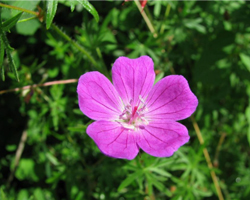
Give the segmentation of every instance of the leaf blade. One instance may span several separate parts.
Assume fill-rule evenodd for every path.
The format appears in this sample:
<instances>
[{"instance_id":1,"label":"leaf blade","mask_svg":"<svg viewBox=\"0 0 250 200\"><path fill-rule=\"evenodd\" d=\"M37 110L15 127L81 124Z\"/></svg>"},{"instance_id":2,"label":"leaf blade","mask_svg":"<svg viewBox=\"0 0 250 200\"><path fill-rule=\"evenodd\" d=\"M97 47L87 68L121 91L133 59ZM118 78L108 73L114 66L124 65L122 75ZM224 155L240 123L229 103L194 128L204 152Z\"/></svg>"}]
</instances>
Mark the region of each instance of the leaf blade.
<instances>
[{"instance_id":1,"label":"leaf blade","mask_svg":"<svg viewBox=\"0 0 250 200\"><path fill-rule=\"evenodd\" d=\"M248 70L249 72L250 70L250 57L247 55L243 53L240 53L239 55L243 64L245 65Z\"/></svg>"},{"instance_id":2,"label":"leaf blade","mask_svg":"<svg viewBox=\"0 0 250 200\"><path fill-rule=\"evenodd\" d=\"M56 13L58 2L58 0L52 0L54 1L49 1L47 2L47 6L46 21L46 29L49 29L54 18Z\"/></svg>"},{"instance_id":3,"label":"leaf blade","mask_svg":"<svg viewBox=\"0 0 250 200\"><path fill-rule=\"evenodd\" d=\"M16 25L16 24L23 13L24 12L20 12L20 13L11 18L6 21L2 23L2 29L3 31L7 31L15 25Z\"/></svg>"},{"instance_id":4,"label":"leaf blade","mask_svg":"<svg viewBox=\"0 0 250 200\"><path fill-rule=\"evenodd\" d=\"M8 60L10 69L11 69L14 74L17 81L19 82L19 79L17 71L16 66L12 57L11 54L10 50L14 50L13 49L9 44L8 40L4 32L5 31L0 30L2 32L0 33L4 46L6 51L6 55Z\"/></svg>"},{"instance_id":5,"label":"leaf blade","mask_svg":"<svg viewBox=\"0 0 250 200\"><path fill-rule=\"evenodd\" d=\"M79 2L89 13L93 15L97 23L99 20L99 15L95 8L94 8L92 4L88 3L90 2L86 0L77 0L77 2Z\"/></svg>"},{"instance_id":6,"label":"leaf blade","mask_svg":"<svg viewBox=\"0 0 250 200\"><path fill-rule=\"evenodd\" d=\"M138 171L134 173L129 176L124 180L122 181L117 190L120 191L125 188L125 187L129 185L137 178L143 174L143 173L142 171Z\"/></svg>"},{"instance_id":7,"label":"leaf blade","mask_svg":"<svg viewBox=\"0 0 250 200\"><path fill-rule=\"evenodd\" d=\"M4 81L5 80L4 69L3 63L4 57L4 46L1 34L0 36L0 62L1 72L2 80Z\"/></svg>"}]
</instances>

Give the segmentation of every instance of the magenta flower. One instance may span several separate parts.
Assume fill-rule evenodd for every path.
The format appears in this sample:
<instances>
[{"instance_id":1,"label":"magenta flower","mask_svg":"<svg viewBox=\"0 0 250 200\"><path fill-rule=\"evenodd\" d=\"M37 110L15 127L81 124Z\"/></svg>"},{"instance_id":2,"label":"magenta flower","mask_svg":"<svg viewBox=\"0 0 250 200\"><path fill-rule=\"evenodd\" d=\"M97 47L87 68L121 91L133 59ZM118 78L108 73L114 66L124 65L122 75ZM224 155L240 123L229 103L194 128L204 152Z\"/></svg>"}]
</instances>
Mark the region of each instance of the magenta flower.
<instances>
[{"instance_id":1,"label":"magenta flower","mask_svg":"<svg viewBox=\"0 0 250 200\"><path fill-rule=\"evenodd\" d=\"M199 101L190 89L187 81L183 76L177 75L171 75L164 78L154 85L155 76L153 60L147 56L142 56L136 59L131 59L124 57L119 57L115 62L112 68L112 73L113 85L105 76L98 72L87 72L80 77L77 88L79 104L81 111L90 118L96 121L89 125L86 131L89 136L94 140L100 150L106 155L111 157L128 159L130 160L136 157L140 148L150 155L158 157L170 157L181 146L189 141L188 131L185 126L175 121L184 119L188 117L195 111Z\"/></svg>"}]
</instances>

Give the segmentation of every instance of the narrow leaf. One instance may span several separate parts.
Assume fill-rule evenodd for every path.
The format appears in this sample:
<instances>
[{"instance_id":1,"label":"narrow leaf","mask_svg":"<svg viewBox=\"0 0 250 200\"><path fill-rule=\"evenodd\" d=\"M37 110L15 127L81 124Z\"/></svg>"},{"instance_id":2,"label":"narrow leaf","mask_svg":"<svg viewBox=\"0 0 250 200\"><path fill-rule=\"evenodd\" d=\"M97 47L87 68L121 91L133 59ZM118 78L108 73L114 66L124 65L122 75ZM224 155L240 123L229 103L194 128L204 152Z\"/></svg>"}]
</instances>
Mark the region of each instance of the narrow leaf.
<instances>
[{"instance_id":1,"label":"narrow leaf","mask_svg":"<svg viewBox=\"0 0 250 200\"><path fill-rule=\"evenodd\" d=\"M1 72L2 80L4 81L5 80L4 71L3 60L4 62L4 46L3 41L1 35L0 36L0 62Z\"/></svg>"},{"instance_id":2,"label":"narrow leaf","mask_svg":"<svg viewBox=\"0 0 250 200\"><path fill-rule=\"evenodd\" d=\"M2 24L2 29L3 31L7 31L13 27L17 22L23 13L22 12L9 19Z\"/></svg>"},{"instance_id":3,"label":"narrow leaf","mask_svg":"<svg viewBox=\"0 0 250 200\"><path fill-rule=\"evenodd\" d=\"M12 58L10 50L14 49L9 45L7 38L5 34L2 30L0 30L1 32L0 34L5 48L8 61L9 62L9 66L11 70L14 74L17 81L19 81L19 79L17 71L13 58Z\"/></svg>"},{"instance_id":4,"label":"narrow leaf","mask_svg":"<svg viewBox=\"0 0 250 200\"><path fill-rule=\"evenodd\" d=\"M90 2L86 0L77 0L87 11L93 15L97 23L99 21L99 17L98 13L94 7L93 8L92 4L88 3Z\"/></svg>"},{"instance_id":5,"label":"narrow leaf","mask_svg":"<svg viewBox=\"0 0 250 200\"><path fill-rule=\"evenodd\" d=\"M1 187L0 191L1 195L0 197L2 197L0 199L3 200L7 200L7 199L2 187Z\"/></svg>"},{"instance_id":6,"label":"narrow leaf","mask_svg":"<svg viewBox=\"0 0 250 200\"><path fill-rule=\"evenodd\" d=\"M152 167L147 168L148 171L151 171L156 173L162 176L169 177L171 177L171 174L161 169Z\"/></svg>"},{"instance_id":7,"label":"narrow leaf","mask_svg":"<svg viewBox=\"0 0 250 200\"><path fill-rule=\"evenodd\" d=\"M247 139L250 146L250 105L249 105L246 110L245 113L246 111L246 115L248 123L248 126Z\"/></svg>"},{"instance_id":8,"label":"narrow leaf","mask_svg":"<svg viewBox=\"0 0 250 200\"><path fill-rule=\"evenodd\" d=\"M71 12L73 12L75 8L76 4L76 2L74 1L70 1L70 6Z\"/></svg>"},{"instance_id":9,"label":"narrow leaf","mask_svg":"<svg viewBox=\"0 0 250 200\"><path fill-rule=\"evenodd\" d=\"M142 175L142 171L138 171L134 173L129 176L124 180L122 182L119 186L118 189L118 191L120 191L124 188L129 185L137 178Z\"/></svg>"},{"instance_id":10,"label":"narrow leaf","mask_svg":"<svg viewBox=\"0 0 250 200\"><path fill-rule=\"evenodd\" d=\"M58 0L54 0L52 1L48 1L47 3L47 7L46 22L46 28L49 29L54 18L56 13L58 2Z\"/></svg>"},{"instance_id":11,"label":"narrow leaf","mask_svg":"<svg viewBox=\"0 0 250 200\"><path fill-rule=\"evenodd\" d=\"M238 56L240 56L241 60L248 70L249 72L250 70L250 56L246 55L242 53Z\"/></svg>"}]
</instances>

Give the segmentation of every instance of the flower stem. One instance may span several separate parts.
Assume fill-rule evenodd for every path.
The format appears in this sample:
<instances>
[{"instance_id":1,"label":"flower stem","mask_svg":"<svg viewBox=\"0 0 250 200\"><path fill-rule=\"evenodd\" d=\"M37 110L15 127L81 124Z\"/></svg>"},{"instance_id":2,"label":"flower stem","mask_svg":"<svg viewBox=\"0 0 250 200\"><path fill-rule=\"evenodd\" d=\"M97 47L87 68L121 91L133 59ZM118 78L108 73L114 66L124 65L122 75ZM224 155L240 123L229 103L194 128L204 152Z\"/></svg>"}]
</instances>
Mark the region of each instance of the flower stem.
<instances>
[{"instance_id":1,"label":"flower stem","mask_svg":"<svg viewBox=\"0 0 250 200\"><path fill-rule=\"evenodd\" d=\"M153 26L153 25L144 11L143 11L141 6L138 0L135 0L136 5L141 13L142 16L148 27L150 31L156 39L157 35L158 36Z\"/></svg>"},{"instance_id":2,"label":"flower stem","mask_svg":"<svg viewBox=\"0 0 250 200\"><path fill-rule=\"evenodd\" d=\"M224 198L222 194L221 189L219 185L217 177L213 169L214 168L209 155L207 148L204 148L203 151L203 153L205 157L208 167L211 171L210 172L212 178L218 195L219 200L224 200ZM193 126L197 135L199 141L202 146L204 143L204 141L199 127L196 121L192 115L190 118L193 124Z\"/></svg>"}]
</instances>

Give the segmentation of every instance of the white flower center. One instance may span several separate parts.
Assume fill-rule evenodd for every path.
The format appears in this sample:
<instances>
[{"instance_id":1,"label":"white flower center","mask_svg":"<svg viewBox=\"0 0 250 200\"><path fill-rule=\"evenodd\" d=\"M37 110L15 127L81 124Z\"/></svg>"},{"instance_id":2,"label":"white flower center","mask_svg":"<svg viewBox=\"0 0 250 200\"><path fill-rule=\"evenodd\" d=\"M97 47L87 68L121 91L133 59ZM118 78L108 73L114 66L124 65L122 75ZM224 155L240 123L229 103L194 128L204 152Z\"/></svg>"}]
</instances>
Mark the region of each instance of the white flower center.
<instances>
[{"instance_id":1,"label":"white flower center","mask_svg":"<svg viewBox=\"0 0 250 200\"><path fill-rule=\"evenodd\" d=\"M139 101L135 104L137 105L133 105L133 101L131 99L129 104L125 106L124 110L120 116L118 122L120 122L123 127L127 129L135 130L139 128L143 129L145 125L146 125L149 123L147 119L145 118L144 114L147 109L145 102L141 97L140 95L139 97Z\"/></svg>"}]
</instances>

